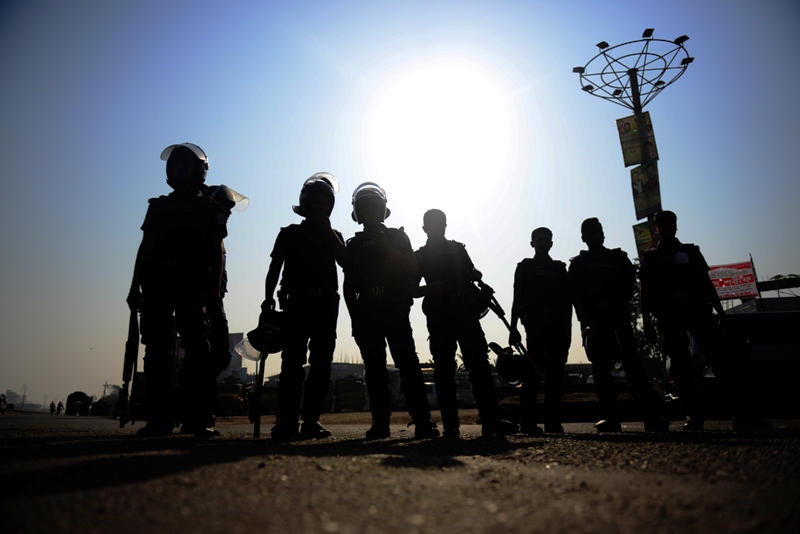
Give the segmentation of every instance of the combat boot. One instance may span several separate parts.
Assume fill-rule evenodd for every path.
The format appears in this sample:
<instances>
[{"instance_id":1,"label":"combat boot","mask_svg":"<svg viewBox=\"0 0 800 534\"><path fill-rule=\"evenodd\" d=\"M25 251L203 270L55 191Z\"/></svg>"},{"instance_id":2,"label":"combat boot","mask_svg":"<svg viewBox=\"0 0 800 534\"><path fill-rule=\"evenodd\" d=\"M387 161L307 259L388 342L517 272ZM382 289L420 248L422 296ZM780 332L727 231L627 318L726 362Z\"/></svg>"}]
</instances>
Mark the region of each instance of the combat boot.
<instances>
[{"instance_id":1,"label":"combat boot","mask_svg":"<svg viewBox=\"0 0 800 534\"><path fill-rule=\"evenodd\" d=\"M643 422L645 431L650 432L668 432L670 427L670 422L668 419L661 417L655 416L645 419Z\"/></svg>"},{"instance_id":2,"label":"combat boot","mask_svg":"<svg viewBox=\"0 0 800 534\"><path fill-rule=\"evenodd\" d=\"M482 436L486 437L493 436L504 436L516 434L520 432L519 426L515 423L503 420L498 420L491 423L482 423Z\"/></svg>"},{"instance_id":3,"label":"combat boot","mask_svg":"<svg viewBox=\"0 0 800 534\"><path fill-rule=\"evenodd\" d=\"M551 424L546 423L544 427L544 432L550 434L564 434L565 432L563 426L559 423L549 423Z\"/></svg>"},{"instance_id":4,"label":"combat boot","mask_svg":"<svg viewBox=\"0 0 800 534\"><path fill-rule=\"evenodd\" d=\"M414 439L430 439L434 438L439 437L440 433L435 422L432 420L418 422L413 422L408 425L414 424L415 428L415 432Z\"/></svg>"},{"instance_id":5,"label":"combat boot","mask_svg":"<svg viewBox=\"0 0 800 534\"><path fill-rule=\"evenodd\" d=\"M619 421L612 420L608 420L604 419L595 424L595 428L599 433L614 432L622 432L621 425Z\"/></svg>"},{"instance_id":6,"label":"combat boot","mask_svg":"<svg viewBox=\"0 0 800 534\"><path fill-rule=\"evenodd\" d=\"M324 427L317 421L304 421L301 426L300 433L300 439L323 439L328 438L332 433Z\"/></svg>"},{"instance_id":7,"label":"combat boot","mask_svg":"<svg viewBox=\"0 0 800 534\"><path fill-rule=\"evenodd\" d=\"M379 439L388 438L390 435L390 426L388 421L379 421L373 420L371 427L366 431L366 439Z\"/></svg>"},{"instance_id":8,"label":"combat boot","mask_svg":"<svg viewBox=\"0 0 800 534\"><path fill-rule=\"evenodd\" d=\"M685 422L682 428L684 432L685 431L703 431L704 427L704 420L697 418L687 417Z\"/></svg>"},{"instance_id":9,"label":"combat boot","mask_svg":"<svg viewBox=\"0 0 800 534\"><path fill-rule=\"evenodd\" d=\"M299 435L297 423L291 423L280 421L274 425L270 432L271 438L275 441L279 441L283 442L298 439Z\"/></svg>"},{"instance_id":10,"label":"combat boot","mask_svg":"<svg viewBox=\"0 0 800 534\"><path fill-rule=\"evenodd\" d=\"M523 423L520 427L520 432L528 436L536 437L543 436L544 432L541 427L535 424L531 423Z\"/></svg>"}]
</instances>

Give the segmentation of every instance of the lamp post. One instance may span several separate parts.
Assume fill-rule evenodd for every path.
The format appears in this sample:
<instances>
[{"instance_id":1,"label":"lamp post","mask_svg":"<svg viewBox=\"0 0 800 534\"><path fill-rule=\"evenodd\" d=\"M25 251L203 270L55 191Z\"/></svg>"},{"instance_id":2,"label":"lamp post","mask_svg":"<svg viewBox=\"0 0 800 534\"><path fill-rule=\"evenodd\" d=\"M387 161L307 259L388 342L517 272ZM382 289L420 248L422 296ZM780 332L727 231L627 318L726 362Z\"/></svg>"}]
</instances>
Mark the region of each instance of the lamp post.
<instances>
[{"instance_id":1,"label":"lamp post","mask_svg":"<svg viewBox=\"0 0 800 534\"><path fill-rule=\"evenodd\" d=\"M647 218L650 223L654 214L661 209L661 203L657 164L658 156L655 146L655 138L648 114L643 113L643 108L667 87L677 80L694 60L683 45L690 37L683 35L673 40L657 39L653 37L653 28L647 28L640 39L612 46L604 40L597 44L599 52L584 65L573 68L573 72L579 75L582 90L587 93L632 110L634 115L617 121L626 166L641 165L631 171L631 175L637 219ZM637 239L637 247L640 251L648 246L649 224L643 223L634 227L634 231L642 240Z\"/></svg>"},{"instance_id":2,"label":"lamp post","mask_svg":"<svg viewBox=\"0 0 800 534\"><path fill-rule=\"evenodd\" d=\"M637 115L642 113L642 109L662 91L677 80L694 60L683 45L690 37L683 35L672 41L652 38L653 28L644 31L641 39L611 46L605 41L596 44L600 51L583 66L573 68L573 73L579 73L582 91L630 109Z\"/></svg>"}]
</instances>

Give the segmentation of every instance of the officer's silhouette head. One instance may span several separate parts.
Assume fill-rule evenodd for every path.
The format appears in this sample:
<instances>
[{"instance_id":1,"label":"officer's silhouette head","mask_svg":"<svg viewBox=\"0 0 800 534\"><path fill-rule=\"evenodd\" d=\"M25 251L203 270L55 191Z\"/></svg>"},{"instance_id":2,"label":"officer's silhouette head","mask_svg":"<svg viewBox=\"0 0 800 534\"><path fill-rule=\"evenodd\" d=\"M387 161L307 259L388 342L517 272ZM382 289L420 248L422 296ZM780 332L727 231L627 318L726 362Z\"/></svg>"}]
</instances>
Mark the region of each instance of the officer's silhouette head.
<instances>
[{"instance_id":1,"label":"officer's silhouette head","mask_svg":"<svg viewBox=\"0 0 800 534\"><path fill-rule=\"evenodd\" d=\"M602 225L596 217L585 219L581 225L581 240L591 249L592 249L602 246L605 238Z\"/></svg>"},{"instance_id":2,"label":"officer's silhouette head","mask_svg":"<svg viewBox=\"0 0 800 534\"><path fill-rule=\"evenodd\" d=\"M551 230L545 227L540 227L533 230L531 234L531 240L530 245L534 248L536 256L541 254L546 255L552 247L553 243L552 239L553 235Z\"/></svg>"},{"instance_id":3,"label":"officer's silhouette head","mask_svg":"<svg viewBox=\"0 0 800 534\"><path fill-rule=\"evenodd\" d=\"M654 216L653 225L659 241L672 239L675 238L677 231L677 217L674 212L666 210L659 212Z\"/></svg>"},{"instance_id":4,"label":"officer's silhouette head","mask_svg":"<svg viewBox=\"0 0 800 534\"><path fill-rule=\"evenodd\" d=\"M444 212L438 209L431 209L426 212L423 217L423 230L427 235L429 240L439 240L444 238L446 230L446 216Z\"/></svg>"},{"instance_id":5,"label":"officer's silhouette head","mask_svg":"<svg viewBox=\"0 0 800 534\"><path fill-rule=\"evenodd\" d=\"M359 185L353 193L352 202L353 209L351 216L355 222L364 225L365 228L374 228L380 225L384 220L390 216L391 212L387 206L387 199L385 191L377 184L370 182L366 182Z\"/></svg>"},{"instance_id":6,"label":"officer's silhouette head","mask_svg":"<svg viewBox=\"0 0 800 534\"><path fill-rule=\"evenodd\" d=\"M177 191L189 191L193 192L199 190L205 179L208 169L208 158L203 150L198 146L191 143L182 143L184 144L171 145L162 151L161 159L166 161L167 184Z\"/></svg>"},{"instance_id":7,"label":"officer's silhouette head","mask_svg":"<svg viewBox=\"0 0 800 534\"><path fill-rule=\"evenodd\" d=\"M313 175L305 181L301 189L298 205L291 207L296 214L311 220L315 220L330 217L335 203L335 193L339 190L338 182L332 174L325 172L320 172Z\"/></svg>"}]
</instances>

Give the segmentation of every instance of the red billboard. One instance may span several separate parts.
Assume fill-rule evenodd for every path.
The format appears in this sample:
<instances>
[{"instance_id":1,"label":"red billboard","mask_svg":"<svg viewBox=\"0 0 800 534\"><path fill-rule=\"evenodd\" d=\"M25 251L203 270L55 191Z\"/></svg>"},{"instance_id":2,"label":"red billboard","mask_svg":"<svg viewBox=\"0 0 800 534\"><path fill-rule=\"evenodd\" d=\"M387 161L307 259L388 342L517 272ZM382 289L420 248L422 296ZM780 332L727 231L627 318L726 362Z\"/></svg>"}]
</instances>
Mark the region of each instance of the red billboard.
<instances>
[{"instance_id":1,"label":"red billboard","mask_svg":"<svg viewBox=\"0 0 800 534\"><path fill-rule=\"evenodd\" d=\"M754 270L751 261L715 266L710 266L709 275L719 296L720 300L731 299L754 298L759 296Z\"/></svg>"}]
</instances>

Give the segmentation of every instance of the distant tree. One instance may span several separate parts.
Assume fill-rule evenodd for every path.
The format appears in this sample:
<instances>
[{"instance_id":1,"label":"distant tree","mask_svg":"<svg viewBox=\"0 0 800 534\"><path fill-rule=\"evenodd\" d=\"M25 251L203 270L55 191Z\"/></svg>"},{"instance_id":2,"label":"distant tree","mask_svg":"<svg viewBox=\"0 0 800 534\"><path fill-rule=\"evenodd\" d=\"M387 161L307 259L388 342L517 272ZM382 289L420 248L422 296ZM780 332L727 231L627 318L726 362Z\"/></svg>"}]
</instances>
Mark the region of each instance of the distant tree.
<instances>
[{"instance_id":1,"label":"distant tree","mask_svg":"<svg viewBox=\"0 0 800 534\"><path fill-rule=\"evenodd\" d=\"M635 336L639 353L644 358L662 358L662 353L659 345L649 342L644 335L643 318L641 308L641 299L640 284L637 277L636 283L630 305L630 311L635 328ZM634 265L638 276L638 271L640 266L638 259L634 259ZM654 324L658 325L653 317Z\"/></svg>"},{"instance_id":2,"label":"distant tree","mask_svg":"<svg viewBox=\"0 0 800 534\"><path fill-rule=\"evenodd\" d=\"M108 403L112 406L116 406L118 402L119 398L119 394L121 387L117 385L109 385L110 392L100 399Z\"/></svg>"}]
</instances>

